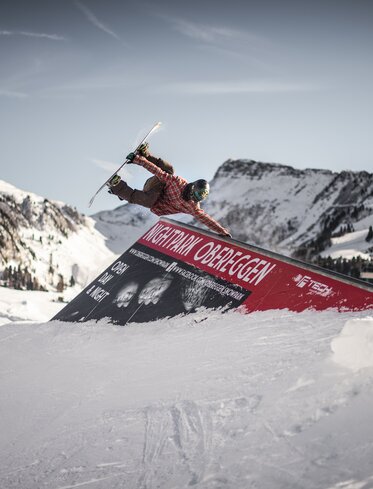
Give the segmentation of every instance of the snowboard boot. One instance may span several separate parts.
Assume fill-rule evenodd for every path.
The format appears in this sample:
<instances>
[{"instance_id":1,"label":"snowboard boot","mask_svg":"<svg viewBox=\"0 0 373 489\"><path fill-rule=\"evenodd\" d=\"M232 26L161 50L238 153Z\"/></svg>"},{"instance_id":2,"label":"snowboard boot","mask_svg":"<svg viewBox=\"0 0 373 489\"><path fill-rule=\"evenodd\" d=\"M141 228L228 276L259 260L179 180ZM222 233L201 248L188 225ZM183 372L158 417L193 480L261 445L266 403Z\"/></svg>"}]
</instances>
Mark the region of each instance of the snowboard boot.
<instances>
[{"instance_id":1,"label":"snowboard boot","mask_svg":"<svg viewBox=\"0 0 373 489\"><path fill-rule=\"evenodd\" d=\"M121 180L121 178L120 176L116 174L109 180L107 184L110 188L115 186L118 185Z\"/></svg>"},{"instance_id":2,"label":"snowboard boot","mask_svg":"<svg viewBox=\"0 0 373 489\"><path fill-rule=\"evenodd\" d=\"M109 181L107 184L109 187L108 193L118 196L120 200L126 200L130 202L131 197L134 192L134 189L130 188L125 181L123 181L119 175L114 175Z\"/></svg>"},{"instance_id":3,"label":"snowboard boot","mask_svg":"<svg viewBox=\"0 0 373 489\"><path fill-rule=\"evenodd\" d=\"M122 180L121 179L120 177L116 175L117 179L113 180L112 178L109 183L110 185L108 192L115 195L119 197L120 200L125 200L131 203L132 203L132 197L136 190L128 186L126 182Z\"/></svg>"}]
</instances>

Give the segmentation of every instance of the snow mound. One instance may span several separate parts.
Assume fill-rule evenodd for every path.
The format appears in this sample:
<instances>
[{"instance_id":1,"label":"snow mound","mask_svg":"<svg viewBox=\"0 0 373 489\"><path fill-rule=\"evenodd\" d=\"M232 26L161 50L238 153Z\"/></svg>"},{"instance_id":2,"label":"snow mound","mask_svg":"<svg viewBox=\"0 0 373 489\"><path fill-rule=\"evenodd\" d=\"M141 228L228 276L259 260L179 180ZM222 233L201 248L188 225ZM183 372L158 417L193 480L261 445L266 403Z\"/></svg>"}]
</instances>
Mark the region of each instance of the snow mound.
<instances>
[{"instance_id":1,"label":"snow mound","mask_svg":"<svg viewBox=\"0 0 373 489\"><path fill-rule=\"evenodd\" d=\"M339 335L332 340L331 346L334 354L333 358L335 362L354 371L366 368L373 367L373 316L359 319L351 319L347 322Z\"/></svg>"}]
</instances>

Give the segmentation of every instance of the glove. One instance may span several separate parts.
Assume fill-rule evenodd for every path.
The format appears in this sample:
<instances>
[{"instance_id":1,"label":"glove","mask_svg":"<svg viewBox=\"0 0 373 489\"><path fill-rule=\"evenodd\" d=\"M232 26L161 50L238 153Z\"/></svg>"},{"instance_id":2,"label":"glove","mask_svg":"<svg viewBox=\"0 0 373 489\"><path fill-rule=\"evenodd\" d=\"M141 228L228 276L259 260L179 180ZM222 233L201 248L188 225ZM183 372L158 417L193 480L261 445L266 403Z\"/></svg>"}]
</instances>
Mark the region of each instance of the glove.
<instances>
[{"instance_id":1,"label":"glove","mask_svg":"<svg viewBox=\"0 0 373 489\"><path fill-rule=\"evenodd\" d=\"M233 238L232 237L232 235L228 232L224 234L221 234L225 237Z\"/></svg>"},{"instance_id":2,"label":"glove","mask_svg":"<svg viewBox=\"0 0 373 489\"><path fill-rule=\"evenodd\" d=\"M127 160L131 163L132 163L136 156L136 153L134 152L130 152L132 153L129 153L126 157Z\"/></svg>"},{"instance_id":3,"label":"glove","mask_svg":"<svg viewBox=\"0 0 373 489\"><path fill-rule=\"evenodd\" d=\"M150 153L149 152L149 144L148 142L144 142L138 147L137 152L139 154L144 157L148 157Z\"/></svg>"}]
</instances>

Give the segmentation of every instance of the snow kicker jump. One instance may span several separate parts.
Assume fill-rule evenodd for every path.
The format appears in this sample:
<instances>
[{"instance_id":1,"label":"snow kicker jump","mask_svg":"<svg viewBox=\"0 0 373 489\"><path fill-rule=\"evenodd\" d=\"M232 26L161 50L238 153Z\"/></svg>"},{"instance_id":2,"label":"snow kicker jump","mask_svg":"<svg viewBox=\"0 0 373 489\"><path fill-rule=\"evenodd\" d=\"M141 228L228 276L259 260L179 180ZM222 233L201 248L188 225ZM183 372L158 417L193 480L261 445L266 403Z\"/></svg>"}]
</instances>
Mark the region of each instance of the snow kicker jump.
<instances>
[{"instance_id":1,"label":"snow kicker jump","mask_svg":"<svg viewBox=\"0 0 373 489\"><path fill-rule=\"evenodd\" d=\"M373 308L373 285L338 274L271 252L168 219L162 218L130 248L52 319L74 322L108 318L115 324L139 323L196 311L201 307L212 309L220 308L226 309L239 308L245 312L261 311L273 309L285 309L298 312L308 309L321 310L332 308L342 311L365 310Z\"/></svg>"}]
</instances>

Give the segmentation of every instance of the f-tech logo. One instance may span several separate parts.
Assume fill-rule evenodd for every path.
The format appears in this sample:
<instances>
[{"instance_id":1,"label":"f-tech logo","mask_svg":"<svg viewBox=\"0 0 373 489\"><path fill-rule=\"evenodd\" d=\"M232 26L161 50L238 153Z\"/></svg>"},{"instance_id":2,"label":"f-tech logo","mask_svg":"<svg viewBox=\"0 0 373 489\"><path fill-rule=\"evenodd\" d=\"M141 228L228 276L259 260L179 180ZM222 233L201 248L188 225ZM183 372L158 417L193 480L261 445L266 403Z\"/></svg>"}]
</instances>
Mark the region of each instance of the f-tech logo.
<instances>
[{"instance_id":1,"label":"f-tech logo","mask_svg":"<svg viewBox=\"0 0 373 489\"><path fill-rule=\"evenodd\" d=\"M310 293L314 293L323 297L326 297L333 294L333 289L325 284L314 280L309 276L304 275L304 276L300 274L293 278L295 282L297 287L302 288L307 288Z\"/></svg>"}]
</instances>

